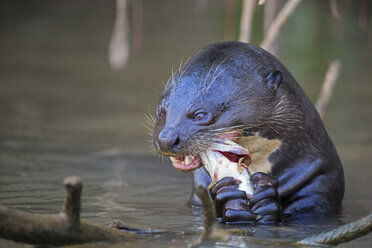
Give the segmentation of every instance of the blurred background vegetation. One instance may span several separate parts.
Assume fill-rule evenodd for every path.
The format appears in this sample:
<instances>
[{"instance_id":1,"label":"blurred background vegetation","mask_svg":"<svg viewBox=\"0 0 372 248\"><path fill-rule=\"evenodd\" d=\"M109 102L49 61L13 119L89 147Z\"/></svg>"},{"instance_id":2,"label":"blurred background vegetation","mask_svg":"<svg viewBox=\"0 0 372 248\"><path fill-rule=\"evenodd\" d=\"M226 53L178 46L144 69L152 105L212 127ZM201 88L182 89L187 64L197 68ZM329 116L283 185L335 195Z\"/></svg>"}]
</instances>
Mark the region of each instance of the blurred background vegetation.
<instances>
[{"instance_id":1,"label":"blurred background vegetation","mask_svg":"<svg viewBox=\"0 0 372 248\"><path fill-rule=\"evenodd\" d=\"M46 140L57 139L59 144L71 140L89 151L114 148L126 152L149 153L148 137L142 124L144 113L153 112L157 103L158 95L171 73L171 67L177 68L181 60L185 60L202 47L210 43L238 38L242 1L204 1L204 8L196 1L130 1L127 9L130 29L129 38L131 49L129 61L123 70L114 70L109 65L108 50L115 17L115 1L44 1L40 0L20 1L5 1L0 2L0 94L1 128L7 137L28 138L45 141L33 142L32 147L39 145L44 149L58 149L58 144L43 144ZM366 24L360 23L362 1L337 1L341 19L332 18L329 1L302 1L284 27L279 38L280 60L285 64L313 101L317 97L328 63L337 57L342 63L341 75L325 120L328 130L336 140L347 144L365 142L371 139L369 129L371 123L370 108L371 48L371 17ZM263 37L263 7L258 6L253 23L252 43L258 45ZM135 17L136 8L140 8L140 25ZM2 139L2 145L9 148L6 144L6 139ZM371 2L366 15L370 17ZM134 29L137 35L134 39Z\"/></svg>"}]
</instances>

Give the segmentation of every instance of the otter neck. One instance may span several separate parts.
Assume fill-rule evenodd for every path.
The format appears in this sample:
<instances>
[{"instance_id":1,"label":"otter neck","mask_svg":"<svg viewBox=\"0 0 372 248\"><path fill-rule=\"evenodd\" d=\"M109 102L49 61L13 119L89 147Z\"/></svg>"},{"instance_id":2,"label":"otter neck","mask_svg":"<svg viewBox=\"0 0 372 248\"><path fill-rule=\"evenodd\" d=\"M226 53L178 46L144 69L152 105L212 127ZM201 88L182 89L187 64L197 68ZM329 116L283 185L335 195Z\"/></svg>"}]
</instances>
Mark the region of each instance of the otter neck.
<instances>
[{"instance_id":1,"label":"otter neck","mask_svg":"<svg viewBox=\"0 0 372 248\"><path fill-rule=\"evenodd\" d=\"M272 164L269 159L270 155L279 149L282 143L282 141L278 139L270 139L263 137L257 132L250 136L239 139L238 143L249 150L251 157L251 163L249 166L249 170L252 174L258 172L268 173L271 172Z\"/></svg>"}]
</instances>

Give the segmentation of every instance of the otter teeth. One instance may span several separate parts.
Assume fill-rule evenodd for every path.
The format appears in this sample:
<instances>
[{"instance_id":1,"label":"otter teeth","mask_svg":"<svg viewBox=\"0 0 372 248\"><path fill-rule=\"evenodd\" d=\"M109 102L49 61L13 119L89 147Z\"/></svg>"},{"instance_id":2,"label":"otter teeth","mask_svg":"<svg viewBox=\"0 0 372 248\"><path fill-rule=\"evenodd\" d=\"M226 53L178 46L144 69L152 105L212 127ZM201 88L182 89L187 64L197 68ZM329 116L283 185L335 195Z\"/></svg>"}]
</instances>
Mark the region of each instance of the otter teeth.
<instances>
[{"instance_id":1,"label":"otter teeth","mask_svg":"<svg viewBox=\"0 0 372 248\"><path fill-rule=\"evenodd\" d=\"M185 165L190 165L192 161L192 159L188 156L186 156L184 162Z\"/></svg>"},{"instance_id":2,"label":"otter teeth","mask_svg":"<svg viewBox=\"0 0 372 248\"><path fill-rule=\"evenodd\" d=\"M190 165L195 157L192 155L188 155L190 156L185 156L184 159L180 158L170 157L170 160L175 163L181 163L185 165Z\"/></svg>"},{"instance_id":3,"label":"otter teeth","mask_svg":"<svg viewBox=\"0 0 372 248\"><path fill-rule=\"evenodd\" d=\"M170 159L172 162L176 162L177 163L182 162L180 160L174 157L170 157Z\"/></svg>"}]
</instances>

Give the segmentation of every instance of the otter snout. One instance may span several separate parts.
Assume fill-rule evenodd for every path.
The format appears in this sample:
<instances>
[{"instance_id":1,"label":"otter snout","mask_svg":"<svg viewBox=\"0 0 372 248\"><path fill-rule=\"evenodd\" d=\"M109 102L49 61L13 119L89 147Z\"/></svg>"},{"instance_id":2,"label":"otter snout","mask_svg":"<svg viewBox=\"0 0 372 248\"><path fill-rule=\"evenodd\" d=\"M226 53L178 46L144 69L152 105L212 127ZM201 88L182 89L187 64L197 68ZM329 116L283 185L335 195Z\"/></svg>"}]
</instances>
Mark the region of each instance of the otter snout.
<instances>
[{"instance_id":1,"label":"otter snout","mask_svg":"<svg viewBox=\"0 0 372 248\"><path fill-rule=\"evenodd\" d=\"M155 146L158 152L164 155L171 155L178 154L180 150L181 142L179 134L177 130L175 129L169 129L163 128L154 139Z\"/></svg>"}]
</instances>

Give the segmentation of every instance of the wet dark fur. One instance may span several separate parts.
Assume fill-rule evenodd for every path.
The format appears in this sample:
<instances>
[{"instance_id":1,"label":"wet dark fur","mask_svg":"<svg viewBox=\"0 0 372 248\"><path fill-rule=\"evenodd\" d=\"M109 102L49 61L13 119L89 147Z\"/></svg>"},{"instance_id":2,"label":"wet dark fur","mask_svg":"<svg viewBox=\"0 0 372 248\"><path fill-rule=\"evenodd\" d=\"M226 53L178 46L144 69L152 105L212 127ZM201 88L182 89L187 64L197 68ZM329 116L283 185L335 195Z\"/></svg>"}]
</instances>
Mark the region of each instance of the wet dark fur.
<instances>
[{"instance_id":1,"label":"wet dark fur","mask_svg":"<svg viewBox=\"0 0 372 248\"><path fill-rule=\"evenodd\" d=\"M344 179L342 166L334 147L315 108L293 77L279 61L267 52L255 46L238 42L224 42L207 46L196 54L170 78L161 97L157 112L157 120L153 134L155 147L161 154L177 156L200 153L211 144L219 133L234 128L240 130L244 136L258 132L263 137L270 139L280 139L282 143L279 149L269 157L272 166L270 175L279 180L278 193L283 212L289 214L305 211L325 212L336 211L340 209L344 191ZM204 169L200 168L194 172L194 186L209 184L210 178ZM267 76L274 71L280 71L283 78L277 88L269 86ZM209 114L201 121L194 119L194 111L200 109ZM170 141L166 146L159 143L160 138ZM196 203L198 198L193 197L191 202Z\"/></svg>"}]
</instances>

